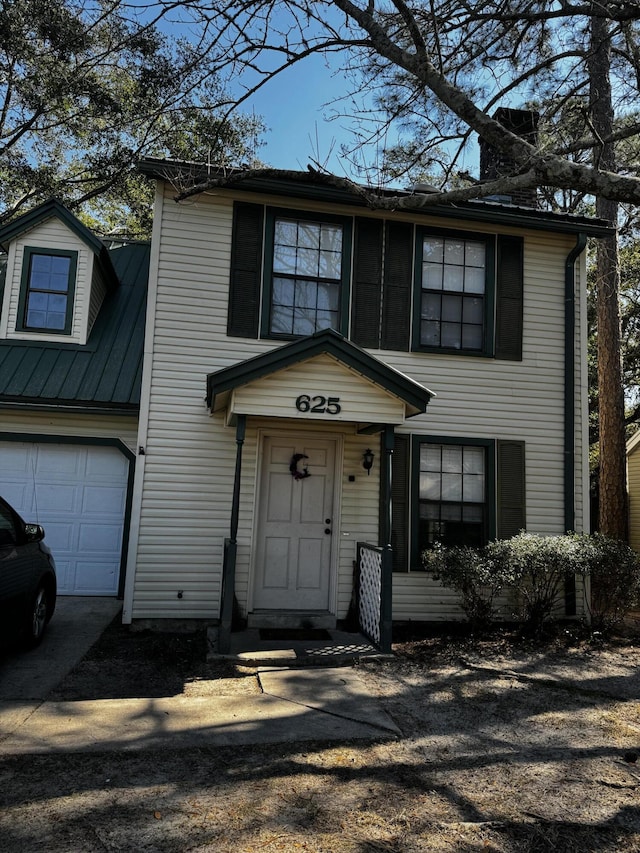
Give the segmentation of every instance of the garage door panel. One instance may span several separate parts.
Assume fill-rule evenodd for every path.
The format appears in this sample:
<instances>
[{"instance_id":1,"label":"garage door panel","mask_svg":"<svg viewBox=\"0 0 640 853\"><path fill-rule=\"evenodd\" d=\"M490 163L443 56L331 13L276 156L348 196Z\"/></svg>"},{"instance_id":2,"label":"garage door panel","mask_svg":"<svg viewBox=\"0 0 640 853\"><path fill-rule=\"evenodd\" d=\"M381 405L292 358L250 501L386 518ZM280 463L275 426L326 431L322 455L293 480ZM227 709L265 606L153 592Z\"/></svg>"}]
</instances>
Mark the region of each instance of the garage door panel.
<instances>
[{"instance_id":1,"label":"garage door panel","mask_svg":"<svg viewBox=\"0 0 640 853\"><path fill-rule=\"evenodd\" d=\"M74 525L68 522L60 521L55 521L49 518L45 524L46 543L51 549L57 561L64 553L68 553L75 549L76 530Z\"/></svg>"},{"instance_id":2,"label":"garage door panel","mask_svg":"<svg viewBox=\"0 0 640 853\"><path fill-rule=\"evenodd\" d=\"M86 486L83 490L82 505L83 514L89 514L94 513L103 517L111 515L121 518L125 508L126 502L126 488L122 487L117 487L111 488L104 486Z\"/></svg>"},{"instance_id":3,"label":"garage door panel","mask_svg":"<svg viewBox=\"0 0 640 853\"><path fill-rule=\"evenodd\" d=\"M76 478L84 475L84 471L86 463L86 456L89 448L72 445L38 445L38 449L35 473L37 480L43 475L52 475L57 479L68 477Z\"/></svg>"},{"instance_id":4,"label":"garage door panel","mask_svg":"<svg viewBox=\"0 0 640 853\"><path fill-rule=\"evenodd\" d=\"M105 446L19 442L0 442L0 492L27 521L39 523L46 529L46 540L56 559L59 593L64 594L97 595L117 595L120 566L129 469L127 459L114 447Z\"/></svg>"},{"instance_id":5,"label":"garage door panel","mask_svg":"<svg viewBox=\"0 0 640 853\"><path fill-rule=\"evenodd\" d=\"M62 483L51 483L47 485L36 483L36 504L38 512L57 513L62 512L74 514L78 510L77 491L78 487L75 485L66 485Z\"/></svg>"},{"instance_id":6,"label":"garage door panel","mask_svg":"<svg viewBox=\"0 0 640 853\"><path fill-rule=\"evenodd\" d=\"M91 552L100 552L113 553L115 549L119 549L121 544L122 530L121 526L117 525L99 524L89 524L80 525L78 548L80 554Z\"/></svg>"},{"instance_id":7,"label":"garage door panel","mask_svg":"<svg viewBox=\"0 0 640 853\"><path fill-rule=\"evenodd\" d=\"M74 594L83 595L115 595L117 591L119 563L80 560L76 562L75 571Z\"/></svg>"},{"instance_id":8,"label":"garage door panel","mask_svg":"<svg viewBox=\"0 0 640 853\"><path fill-rule=\"evenodd\" d=\"M86 471L87 479L98 480L105 477L107 481L111 482L118 476L126 479L128 472L128 463L126 459L122 454L118 454L119 458L114 458L113 455L108 456L104 454L90 454L86 461Z\"/></svg>"}]
</instances>

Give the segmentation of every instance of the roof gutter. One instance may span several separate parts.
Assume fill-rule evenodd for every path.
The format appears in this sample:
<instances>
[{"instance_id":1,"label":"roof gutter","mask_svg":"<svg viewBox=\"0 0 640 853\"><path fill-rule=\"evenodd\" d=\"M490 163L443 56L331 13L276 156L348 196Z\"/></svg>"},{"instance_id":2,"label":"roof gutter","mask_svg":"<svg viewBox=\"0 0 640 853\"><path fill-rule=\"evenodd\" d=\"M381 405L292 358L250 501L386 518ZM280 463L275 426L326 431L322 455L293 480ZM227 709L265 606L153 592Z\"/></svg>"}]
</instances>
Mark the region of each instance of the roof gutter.
<instances>
[{"instance_id":1,"label":"roof gutter","mask_svg":"<svg viewBox=\"0 0 640 853\"><path fill-rule=\"evenodd\" d=\"M567 256L565 263L565 300L564 395L564 527L566 534L575 530L575 302L575 263L586 247L588 236L584 233L578 233L575 245Z\"/></svg>"}]
</instances>

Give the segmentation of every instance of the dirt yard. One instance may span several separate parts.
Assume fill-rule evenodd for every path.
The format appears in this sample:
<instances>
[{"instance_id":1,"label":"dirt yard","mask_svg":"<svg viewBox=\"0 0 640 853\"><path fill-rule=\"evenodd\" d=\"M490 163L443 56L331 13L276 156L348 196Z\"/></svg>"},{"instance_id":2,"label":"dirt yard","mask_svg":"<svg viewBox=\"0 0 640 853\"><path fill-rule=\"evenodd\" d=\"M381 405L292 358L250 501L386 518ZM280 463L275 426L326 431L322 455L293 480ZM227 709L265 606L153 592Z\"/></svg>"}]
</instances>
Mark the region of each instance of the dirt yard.
<instances>
[{"instance_id":1,"label":"dirt yard","mask_svg":"<svg viewBox=\"0 0 640 853\"><path fill-rule=\"evenodd\" d=\"M448 636L397 643L394 662L359 664L359 674L402 730L402 738L377 742L328 743L173 752L10 758L0 762L0 851L168 851L362 853L480 853L640 851L640 640L630 637L603 645L562 633L546 644L524 643L504 634L482 643ZM240 695L260 690L254 670L213 666L204 660L204 637L133 634L115 624L50 698L67 700L148 695Z\"/></svg>"}]
</instances>

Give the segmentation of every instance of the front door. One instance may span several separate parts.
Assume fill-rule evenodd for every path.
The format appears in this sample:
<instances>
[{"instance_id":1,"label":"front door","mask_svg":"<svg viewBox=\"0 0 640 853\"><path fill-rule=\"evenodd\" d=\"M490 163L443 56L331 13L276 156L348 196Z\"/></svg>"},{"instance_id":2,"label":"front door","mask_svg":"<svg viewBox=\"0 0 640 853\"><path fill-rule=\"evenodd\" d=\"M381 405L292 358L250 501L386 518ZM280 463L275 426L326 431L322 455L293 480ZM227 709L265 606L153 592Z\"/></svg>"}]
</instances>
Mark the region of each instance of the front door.
<instances>
[{"instance_id":1,"label":"front door","mask_svg":"<svg viewBox=\"0 0 640 853\"><path fill-rule=\"evenodd\" d=\"M329 610L336 444L333 439L293 438L268 436L264 438L262 473L259 500L254 593L254 609L303 610ZM289 469L295 454L305 454L297 463L297 469L301 475L306 467L309 476L296 479Z\"/></svg>"}]
</instances>

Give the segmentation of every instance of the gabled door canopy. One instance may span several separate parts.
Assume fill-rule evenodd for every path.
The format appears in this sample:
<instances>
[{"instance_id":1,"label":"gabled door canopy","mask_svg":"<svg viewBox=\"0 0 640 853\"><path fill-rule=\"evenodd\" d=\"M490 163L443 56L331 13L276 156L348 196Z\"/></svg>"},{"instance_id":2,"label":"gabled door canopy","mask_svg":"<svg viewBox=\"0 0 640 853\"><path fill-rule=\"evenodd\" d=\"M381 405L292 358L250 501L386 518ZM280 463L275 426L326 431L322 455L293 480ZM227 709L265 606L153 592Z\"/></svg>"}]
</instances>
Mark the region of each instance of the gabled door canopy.
<instances>
[{"instance_id":1,"label":"gabled door canopy","mask_svg":"<svg viewBox=\"0 0 640 853\"><path fill-rule=\"evenodd\" d=\"M402 403L404 408L404 418L424 413L430 400L435 394L407 376L383 363L333 330L326 329L218 371L207 376L207 404L213 413L227 408L232 392L257 380L264 379L280 371L324 355L328 355L349 370L356 373Z\"/></svg>"}]
</instances>

